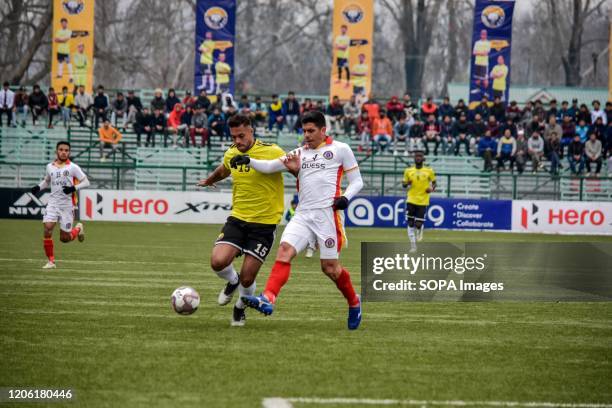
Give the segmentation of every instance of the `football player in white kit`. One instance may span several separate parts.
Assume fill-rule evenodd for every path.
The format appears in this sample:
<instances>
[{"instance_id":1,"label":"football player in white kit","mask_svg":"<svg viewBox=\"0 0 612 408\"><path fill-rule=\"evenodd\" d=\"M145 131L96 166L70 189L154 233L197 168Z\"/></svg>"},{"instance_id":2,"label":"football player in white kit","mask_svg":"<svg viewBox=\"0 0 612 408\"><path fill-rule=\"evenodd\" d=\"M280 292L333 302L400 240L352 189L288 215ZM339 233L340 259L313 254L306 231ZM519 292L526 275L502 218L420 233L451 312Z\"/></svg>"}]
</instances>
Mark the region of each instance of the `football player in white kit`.
<instances>
[{"instance_id":1,"label":"football player in white kit","mask_svg":"<svg viewBox=\"0 0 612 408\"><path fill-rule=\"evenodd\" d=\"M50 186L51 192L43 219L44 227L44 250L49 262L42 269L56 268L52 236L56 223L60 223L60 240L65 243L77 239L81 242L85 239L83 224L79 223L74 227L74 208L76 204L76 191L89 186L89 181L79 166L69 160L70 152L70 146L69 142L59 141L56 146L56 160L47 165L45 178L37 185L30 189L33 195Z\"/></svg>"},{"instance_id":2,"label":"football player in white kit","mask_svg":"<svg viewBox=\"0 0 612 408\"><path fill-rule=\"evenodd\" d=\"M305 145L293 151L285 157L273 160L257 160L244 155L234 157L235 164L247 164L258 172L270 173L288 170L298 173L298 189L299 203L292 218L287 225L282 235L275 262L263 292L260 296L246 296L242 299L247 305L267 315L272 314L277 296L290 275L291 260L299 253L308 247L309 242L316 242L320 250L321 269L336 285L347 300L349 306L348 327L351 330L357 329L361 320L361 302L352 285L349 272L338 262L339 253L346 242L344 230L343 210L347 208L349 200L361 190L363 183L355 156L347 144L333 140L325 134L326 126L325 116L321 112L313 111L304 115L301 120L304 133ZM341 180L345 174L349 183L346 191L341 192Z\"/></svg>"}]
</instances>

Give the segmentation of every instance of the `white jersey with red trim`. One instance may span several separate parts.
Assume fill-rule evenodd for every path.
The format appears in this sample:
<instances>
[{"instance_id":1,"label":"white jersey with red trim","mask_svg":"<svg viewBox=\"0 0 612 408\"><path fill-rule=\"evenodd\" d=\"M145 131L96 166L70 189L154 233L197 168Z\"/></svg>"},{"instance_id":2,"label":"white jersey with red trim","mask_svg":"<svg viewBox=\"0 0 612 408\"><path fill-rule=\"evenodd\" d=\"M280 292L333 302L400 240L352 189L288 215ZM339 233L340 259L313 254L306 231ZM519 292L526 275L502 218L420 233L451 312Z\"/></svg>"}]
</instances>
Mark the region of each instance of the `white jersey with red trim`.
<instances>
[{"instance_id":1,"label":"white jersey with red trim","mask_svg":"<svg viewBox=\"0 0 612 408\"><path fill-rule=\"evenodd\" d=\"M301 166L298 176L298 194L299 202L297 211L332 207L334 198L341 195L341 182L343 173L356 169L358 164L351 148L345 143L333 140L329 136L323 144L315 149L311 149L306 146L301 147L292 152L300 151L301 159Z\"/></svg>"},{"instance_id":2,"label":"white jersey with red trim","mask_svg":"<svg viewBox=\"0 0 612 408\"><path fill-rule=\"evenodd\" d=\"M46 168L46 175L45 179L49 183L51 191L48 202L48 206L59 207L68 207L72 208L76 203L76 193L70 194L66 194L62 191L64 186L75 186L86 177L84 173L80 167L68 160L64 164L58 165L54 162L48 164Z\"/></svg>"}]
</instances>

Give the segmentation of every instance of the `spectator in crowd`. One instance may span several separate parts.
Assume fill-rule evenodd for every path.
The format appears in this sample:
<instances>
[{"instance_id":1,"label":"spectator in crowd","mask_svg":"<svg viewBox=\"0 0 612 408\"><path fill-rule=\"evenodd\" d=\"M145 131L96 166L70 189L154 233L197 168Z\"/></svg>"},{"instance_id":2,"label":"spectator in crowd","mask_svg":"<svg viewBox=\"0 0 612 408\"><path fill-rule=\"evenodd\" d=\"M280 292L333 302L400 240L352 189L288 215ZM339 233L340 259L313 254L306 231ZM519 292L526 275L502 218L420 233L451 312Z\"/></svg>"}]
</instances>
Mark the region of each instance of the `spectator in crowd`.
<instances>
[{"instance_id":1,"label":"spectator in crowd","mask_svg":"<svg viewBox=\"0 0 612 408\"><path fill-rule=\"evenodd\" d=\"M272 97L272 101L268 108L268 130L271 131L276 124L278 131L282 131L284 123L284 118L282 114L282 102L276 93ZM209 118L209 123L211 122Z\"/></svg>"},{"instance_id":2,"label":"spectator in crowd","mask_svg":"<svg viewBox=\"0 0 612 408\"><path fill-rule=\"evenodd\" d=\"M588 141L584 144L585 159L587 172L592 176L597 175L600 173L602 165L603 153L603 149L601 141L597 139L596 135L595 133L591 133ZM596 168L594 172L592 172L592 164L596 164ZM597 119L601 119L600 117Z\"/></svg>"},{"instance_id":3,"label":"spectator in crowd","mask_svg":"<svg viewBox=\"0 0 612 408\"><path fill-rule=\"evenodd\" d=\"M584 119L580 119L575 129L576 134L578 134L580 138L581 143L585 144L587 140L590 127L587 125Z\"/></svg>"},{"instance_id":4,"label":"spectator in crowd","mask_svg":"<svg viewBox=\"0 0 612 408\"><path fill-rule=\"evenodd\" d=\"M605 126L607 123L607 117L606 112L603 111L600 106L601 106L599 101L595 99L592 103L593 109L591 112L591 123L595 123L598 117L602 119L602 122Z\"/></svg>"},{"instance_id":5,"label":"spectator in crowd","mask_svg":"<svg viewBox=\"0 0 612 408\"><path fill-rule=\"evenodd\" d=\"M450 115L445 115L440 125L440 136L442 148L442 153L445 155L450 155L454 154L455 144L455 140L453 134L453 128L454 126Z\"/></svg>"},{"instance_id":6,"label":"spectator in crowd","mask_svg":"<svg viewBox=\"0 0 612 408\"><path fill-rule=\"evenodd\" d=\"M434 144L434 155L437 156L438 154L438 149L440 145L441 138L440 137L440 128L434 113L428 115L427 120L424 126L424 130L425 136L423 140L425 152L425 155L429 155L429 145L432 141Z\"/></svg>"},{"instance_id":7,"label":"spectator in crowd","mask_svg":"<svg viewBox=\"0 0 612 408\"><path fill-rule=\"evenodd\" d=\"M28 98L29 107L32 114L33 125L36 125L36 121L43 113L47 108L48 104L48 100L46 95L40 89L39 85L34 85L32 94Z\"/></svg>"},{"instance_id":8,"label":"spectator in crowd","mask_svg":"<svg viewBox=\"0 0 612 408\"><path fill-rule=\"evenodd\" d=\"M577 175L581 173L584 169L585 162L584 157L584 145L580 139L580 135L576 134L573 140L568 147L568 160L572 174Z\"/></svg>"},{"instance_id":9,"label":"spectator in crowd","mask_svg":"<svg viewBox=\"0 0 612 408\"><path fill-rule=\"evenodd\" d=\"M68 92L68 86L62 87L62 93L58 97L59 106L61 110L61 115L63 122L64 127L67 127L71 119L71 116L74 105L74 95Z\"/></svg>"},{"instance_id":10,"label":"spectator in crowd","mask_svg":"<svg viewBox=\"0 0 612 408\"><path fill-rule=\"evenodd\" d=\"M356 103L356 99L355 95L351 95L349 102L343 105L344 129L345 135L350 136L353 129L357 129L359 114L360 110Z\"/></svg>"},{"instance_id":11,"label":"spectator in crowd","mask_svg":"<svg viewBox=\"0 0 612 408\"><path fill-rule=\"evenodd\" d=\"M516 124L515 123L512 118L508 117L506 117L506 123L501 125L500 128L500 134L503 135L507 129L509 129L513 137L516 138L518 129Z\"/></svg>"},{"instance_id":12,"label":"spectator in crowd","mask_svg":"<svg viewBox=\"0 0 612 408\"><path fill-rule=\"evenodd\" d=\"M534 116L538 116L542 121L546 121L546 112L544 108L543 104L540 100L536 100L534 106L533 110L533 114Z\"/></svg>"},{"instance_id":13,"label":"spectator in crowd","mask_svg":"<svg viewBox=\"0 0 612 408\"><path fill-rule=\"evenodd\" d=\"M188 105L184 106L183 113L181 117L181 124L179 127L182 131L182 135L184 139L184 145L189 148L190 142L191 128L192 120L194 112L191 104ZM193 143L194 148L196 143Z\"/></svg>"},{"instance_id":14,"label":"spectator in crowd","mask_svg":"<svg viewBox=\"0 0 612 408\"><path fill-rule=\"evenodd\" d=\"M486 130L488 130L491 134L491 135L494 139L498 139L501 135L501 129L499 124L496 118L493 114L491 114L488 119L488 121L486 125Z\"/></svg>"},{"instance_id":15,"label":"spectator in crowd","mask_svg":"<svg viewBox=\"0 0 612 408\"><path fill-rule=\"evenodd\" d=\"M404 114L404 108L403 103L400 102L398 96L392 96L390 100L386 103L386 108L388 116L393 123L397 122L400 116Z\"/></svg>"},{"instance_id":16,"label":"spectator in crowd","mask_svg":"<svg viewBox=\"0 0 612 408\"><path fill-rule=\"evenodd\" d=\"M210 148L210 140L208 130L208 119L206 114L204 108L196 104L195 110L191 120L190 133L191 142L194 147L196 146L196 141L195 139L196 135L200 136L201 140L200 146L203 148L205 144Z\"/></svg>"},{"instance_id":17,"label":"spectator in crowd","mask_svg":"<svg viewBox=\"0 0 612 408\"><path fill-rule=\"evenodd\" d=\"M127 118L128 108L127 102L122 92L118 92L115 99L112 104L111 109L111 123L116 127L118 127L117 122L118 118L122 118L122 125L124 132L125 130Z\"/></svg>"},{"instance_id":18,"label":"spectator in crowd","mask_svg":"<svg viewBox=\"0 0 612 408\"><path fill-rule=\"evenodd\" d=\"M406 116L407 120L409 120L409 118L414 118L415 114L417 113L417 109L415 103L412 101L411 96L409 93L405 93L402 99L404 113Z\"/></svg>"},{"instance_id":19,"label":"spectator in crowd","mask_svg":"<svg viewBox=\"0 0 612 408\"><path fill-rule=\"evenodd\" d=\"M315 104L315 106L314 110L317 111L322 112L322 114L325 110L322 100L317 100Z\"/></svg>"},{"instance_id":20,"label":"spectator in crowd","mask_svg":"<svg viewBox=\"0 0 612 408\"><path fill-rule=\"evenodd\" d=\"M528 124L532 122L534 114L533 111L533 105L531 101L527 101L523 109L521 115L521 119L520 121L525 129L528 125Z\"/></svg>"},{"instance_id":21,"label":"spectator in crowd","mask_svg":"<svg viewBox=\"0 0 612 408\"><path fill-rule=\"evenodd\" d=\"M313 103L311 98L305 98L304 102L301 104L300 111L302 115L313 110L315 110L315 106Z\"/></svg>"},{"instance_id":22,"label":"spectator in crowd","mask_svg":"<svg viewBox=\"0 0 612 408\"><path fill-rule=\"evenodd\" d=\"M47 98L48 100L47 106L48 116L48 123L47 128L51 130L54 126L53 117L60 113L60 108L59 104L58 97L53 87L48 88L48 94Z\"/></svg>"},{"instance_id":23,"label":"spectator in crowd","mask_svg":"<svg viewBox=\"0 0 612 408\"><path fill-rule=\"evenodd\" d=\"M406 116L402 113L398 121L393 128L393 145L394 155L399 155L399 147L400 143L403 144L404 154L407 157L409 150L409 138L411 125L406 121ZM415 119L410 118L411 122Z\"/></svg>"},{"instance_id":24,"label":"spectator in crowd","mask_svg":"<svg viewBox=\"0 0 612 408\"><path fill-rule=\"evenodd\" d=\"M372 95L370 95L367 100L363 103L362 108L362 110L364 110L368 112L369 119L372 124L375 122L373 121L379 117L380 106L372 97Z\"/></svg>"},{"instance_id":25,"label":"spectator in crowd","mask_svg":"<svg viewBox=\"0 0 612 408\"><path fill-rule=\"evenodd\" d=\"M481 100L480 104L478 104L474 110L473 115L474 113L474 119L478 114L482 118L487 118L491 115L490 110L491 105L489 102L488 98L485 94Z\"/></svg>"},{"instance_id":26,"label":"spectator in crowd","mask_svg":"<svg viewBox=\"0 0 612 408\"><path fill-rule=\"evenodd\" d=\"M295 97L295 93L291 90L288 94L288 98L284 101L283 106L282 113L285 118L286 123L289 131L293 133L296 129L296 125L298 121L300 113L300 107L299 103Z\"/></svg>"},{"instance_id":27,"label":"spectator in crowd","mask_svg":"<svg viewBox=\"0 0 612 408\"><path fill-rule=\"evenodd\" d=\"M169 114L173 111L177 103L180 104L180 99L176 96L176 92L173 88L169 88L167 96L165 102L165 112Z\"/></svg>"},{"instance_id":28,"label":"spectator in crowd","mask_svg":"<svg viewBox=\"0 0 612 408\"><path fill-rule=\"evenodd\" d=\"M371 149L372 129L371 122L367 111L363 110L360 115L358 121L357 126L357 130L360 137L360 143L358 147L358 151L362 152L362 151Z\"/></svg>"},{"instance_id":29,"label":"spectator in crowd","mask_svg":"<svg viewBox=\"0 0 612 408\"><path fill-rule=\"evenodd\" d=\"M152 119L153 130L152 135L152 147L155 147L155 140L157 135L161 135L164 143L164 147L167 147L167 123L166 118L163 112L163 107L162 109L156 108L154 112Z\"/></svg>"},{"instance_id":30,"label":"spectator in crowd","mask_svg":"<svg viewBox=\"0 0 612 408\"><path fill-rule=\"evenodd\" d=\"M459 156L460 146L464 145L466 155L469 156L470 154L470 141L471 126L467 120L467 113L462 113L458 120L454 123L453 128L453 136L455 140L455 147L454 154Z\"/></svg>"},{"instance_id":31,"label":"spectator in crowd","mask_svg":"<svg viewBox=\"0 0 612 408\"><path fill-rule=\"evenodd\" d=\"M424 129L424 123L420 120L414 118L414 123L411 127L410 132L410 146L409 148L412 153L416 150L424 150L423 144L425 132Z\"/></svg>"},{"instance_id":32,"label":"spectator in crowd","mask_svg":"<svg viewBox=\"0 0 612 408\"><path fill-rule=\"evenodd\" d=\"M76 110L77 118L81 127L89 126L88 121L88 114L89 110L93 107L93 99L91 95L85 92L85 87L81 85L78 89L77 93L74 98L74 102Z\"/></svg>"},{"instance_id":33,"label":"spectator in crowd","mask_svg":"<svg viewBox=\"0 0 612 408\"><path fill-rule=\"evenodd\" d=\"M561 108L559 110L557 114L557 122L563 123L565 117L567 116L572 117L571 111L570 113L569 105L568 101L564 100L561 104Z\"/></svg>"},{"instance_id":34,"label":"spectator in crowd","mask_svg":"<svg viewBox=\"0 0 612 408\"><path fill-rule=\"evenodd\" d=\"M609 126L612 122L612 101L608 101L607 103L606 101L606 107L605 111L606 119L605 123Z\"/></svg>"},{"instance_id":35,"label":"spectator in crowd","mask_svg":"<svg viewBox=\"0 0 612 408\"><path fill-rule=\"evenodd\" d=\"M518 173L522 174L525 168L528 156L528 142L526 138L525 139L525 134L524 130L520 129L517 134L515 162Z\"/></svg>"},{"instance_id":36,"label":"spectator in crowd","mask_svg":"<svg viewBox=\"0 0 612 408\"><path fill-rule=\"evenodd\" d=\"M587 107L586 104L581 104L579 110L577 114L577 122L579 122L584 119L585 124L590 125L592 122L592 116Z\"/></svg>"},{"instance_id":37,"label":"spectator in crowd","mask_svg":"<svg viewBox=\"0 0 612 408\"><path fill-rule=\"evenodd\" d=\"M103 125L98 130L99 135L100 161L105 162L108 156L104 153L106 148L110 148L113 155L119 147L119 143L122 138L122 134L115 128L111 124L107 117L103 121Z\"/></svg>"},{"instance_id":38,"label":"spectator in crowd","mask_svg":"<svg viewBox=\"0 0 612 408\"><path fill-rule=\"evenodd\" d=\"M548 122L551 116L554 116L556 120L559 113L559 110L557 106L557 102L556 99L552 99L549 104L549 109L546 113L545 119Z\"/></svg>"},{"instance_id":39,"label":"spectator in crowd","mask_svg":"<svg viewBox=\"0 0 612 408\"><path fill-rule=\"evenodd\" d=\"M104 88L101 84L98 88L96 96L94 98L93 102L94 120L95 118L94 127L98 128L100 120L104 121L107 117L109 106L108 96L104 92Z\"/></svg>"},{"instance_id":40,"label":"spectator in crowd","mask_svg":"<svg viewBox=\"0 0 612 408\"><path fill-rule=\"evenodd\" d=\"M438 113L438 121L442 121L445 116L454 117L455 111L454 107L452 105L448 96L444 96L442 104L439 106Z\"/></svg>"},{"instance_id":41,"label":"spectator in crowd","mask_svg":"<svg viewBox=\"0 0 612 408\"><path fill-rule=\"evenodd\" d=\"M234 100L232 95L229 93L225 93L221 98L222 102L221 107L221 109L225 116L227 121L232 114L235 114L238 110L238 106Z\"/></svg>"},{"instance_id":42,"label":"spectator in crowd","mask_svg":"<svg viewBox=\"0 0 612 408\"><path fill-rule=\"evenodd\" d=\"M544 155L544 140L540 136L540 132L534 131L528 141L528 154L530 159L531 159L533 171L535 174L542 166L542 159Z\"/></svg>"},{"instance_id":43,"label":"spectator in crowd","mask_svg":"<svg viewBox=\"0 0 612 408\"><path fill-rule=\"evenodd\" d=\"M15 111L16 117L14 118L15 124L19 122L23 128L26 126L26 121L29 110L28 101L29 97L24 86L20 86L19 90L15 95L14 101Z\"/></svg>"},{"instance_id":44,"label":"spectator in crowd","mask_svg":"<svg viewBox=\"0 0 612 408\"><path fill-rule=\"evenodd\" d=\"M494 116L497 122L505 122L506 108L504 104L499 96L495 96L492 107L490 109L490 115ZM493 137L495 137L494 134Z\"/></svg>"},{"instance_id":45,"label":"spectator in crowd","mask_svg":"<svg viewBox=\"0 0 612 408\"><path fill-rule=\"evenodd\" d=\"M183 98L181 102L182 104L185 108L185 110L188 106L192 108L192 112L193 110L193 106L194 106L196 102L196 98L192 96L192 94L191 90L187 90L185 91L185 95Z\"/></svg>"},{"instance_id":46,"label":"spectator in crowd","mask_svg":"<svg viewBox=\"0 0 612 408\"><path fill-rule=\"evenodd\" d=\"M163 112L165 110L166 102L162 95L162 91L160 88L156 88L154 92L154 97L151 99L150 103L151 111L155 112L155 110L159 110Z\"/></svg>"},{"instance_id":47,"label":"spectator in crowd","mask_svg":"<svg viewBox=\"0 0 612 408\"><path fill-rule=\"evenodd\" d=\"M426 101L421 107L421 119L424 120L430 116L428 115L434 115L434 118L438 116L438 106L433 102L433 98L431 96L427 97Z\"/></svg>"},{"instance_id":48,"label":"spectator in crowd","mask_svg":"<svg viewBox=\"0 0 612 408\"><path fill-rule=\"evenodd\" d=\"M572 119L571 115L564 115L561 127L562 131L561 132L561 142L560 140L561 145L560 158L563 158L563 152L565 147L569 145L573 138L576 133L576 126Z\"/></svg>"},{"instance_id":49,"label":"spectator in crowd","mask_svg":"<svg viewBox=\"0 0 612 408\"><path fill-rule=\"evenodd\" d=\"M467 120L468 114L468 108L465 103L464 99L459 99L457 104L454 109L455 112L454 119L458 121L461 116L462 115L466 115L465 116Z\"/></svg>"},{"instance_id":50,"label":"spectator in crowd","mask_svg":"<svg viewBox=\"0 0 612 408\"><path fill-rule=\"evenodd\" d=\"M208 117L209 129L213 135L218 135L222 141L225 137L226 122L225 117L219 108L215 107L212 114Z\"/></svg>"},{"instance_id":51,"label":"spectator in crowd","mask_svg":"<svg viewBox=\"0 0 612 408\"><path fill-rule=\"evenodd\" d=\"M488 172L492 171L493 167L492 160L497 151L497 142L492 137L490 131L487 130L482 138L481 137L478 143L478 156L482 157L484 161L484 171Z\"/></svg>"},{"instance_id":52,"label":"spectator in crowd","mask_svg":"<svg viewBox=\"0 0 612 408\"><path fill-rule=\"evenodd\" d=\"M168 136L172 136L172 148L176 149L178 146L177 144L179 136L184 135L185 131L188 128L182 123L181 119L183 115L183 109L181 103L177 102L174 106L168 117L167 122L167 132Z\"/></svg>"},{"instance_id":53,"label":"spectator in crowd","mask_svg":"<svg viewBox=\"0 0 612 408\"><path fill-rule=\"evenodd\" d=\"M532 118L531 122L529 122L525 128L527 132L527 136L530 137L533 132L543 133L545 130L545 126L543 126L538 115L533 115Z\"/></svg>"},{"instance_id":54,"label":"spectator in crowd","mask_svg":"<svg viewBox=\"0 0 612 408\"><path fill-rule=\"evenodd\" d=\"M497 145L497 170L498 172L505 169L505 162L509 160L510 166L510 170L512 171L514 167L514 163L516 155L517 145L515 138L514 138L510 129L506 128L504 132Z\"/></svg>"},{"instance_id":55,"label":"spectator in crowd","mask_svg":"<svg viewBox=\"0 0 612 408\"><path fill-rule=\"evenodd\" d=\"M13 114L15 110L15 95L13 91L9 87L9 82L3 82L3 88L0 92L0 126L2 126L2 119L5 113L7 117L7 126L14 125L13 120Z\"/></svg>"},{"instance_id":56,"label":"spectator in crowd","mask_svg":"<svg viewBox=\"0 0 612 408\"><path fill-rule=\"evenodd\" d=\"M474 120L471 124L470 129L470 138L469 142L470 144L470 148L478 146L479 141L484 135L486 131L486 125L483 120L480 113L476 113L474 116Z\"/></svg>"},{"instance_id":57,"label":"spectator in crowd","mask_svg":"<svg viewBox=\"0 0 612 408\"><path fill-rule=\"evenodd\" d=\"M126 99L127 105L127 120L126 127L134 123L136 119L136 116L138 112L142 111L143 107L141 100L138 96L135 96L135 92L133 90L129 90L128 95Z\"/></svg>"},{"instance_id":58,"label":"spectator in crowd","mask_svg":"<svg viewBox=\"0 0 612 408\"><path fill-rule=\"evenodd\" d=\"M255 115L255 123L256 127L259 126L265 126L265 125L267 118L268 112L267 114L267 109L260 96L256 97L253 110Z\"/></svg>"},{"instance_id":59,"label":"spectator in crowd","mask_svg":"<svg viewBox=\"0 0 612 408\"><path fill-rule=\"evenodd\" d=\"M562 148L560 136L557 132L551 132L546 140L546 145L545 151L548 150L548 157L551 163L550 173L557 176L560 165L560 160L562 156Z\"/></svg>"},{"instance_id":60,"label":"spectator in crowd","mask_svg":"<svg viewBox=\"0 0 612 408\"><path fill-rule=\"evenodd\" d=\"M195 105L197 105L203 108L205 113L208 113L211 108L211 102L207 95L206 90L202 89L200 91L195 103Z\"/></svg>"},{"instance_id":61,"label":"spectator in crowd","mask_svg":"<svg viewBox=\"0 0 612 408\"><path fill-rule=\"evenodd\" d=\"M141 145L141 138L142 134L146 134L145 145L146 147L151 143L154 148L155 144L155 140L153 135L154 129L153 118L148 107L143 107L143 109L136 112L135 119L134 128L137 138L137 146L140 147Z\"/></svg>"},{"instance_id":62,"label":"spectator in crowd","mask_svg":"<svg viewBox=\"0 0 612 408\"><path fill-rule=\"evenodd\" d=\"M251 117L251 119L254 119L254 114L253 107L249 101L248 96L244 94L240 96L240 100L238 103L238 112L241 114L247 115Z\"/></svg>"},{"instance_id":63,"label":"spectator in crowd","mask_svg":"<svg viewBox=\"0 0 612 408\"><path fill-rule=\"evenodd\" d=\"M338 97L339 96L333 96L332 100L327 109L327 118L330 124L329 130L335 133L335 134L339 134L344 118L344 113L343 106Z\"/></svg>"},{"instance_id":64,"label":"spectator in crowd","mask_svg":"<svg viewBox=\"0 0 612 408\"><path fill-rule=\"evenodd\" d=\"M550 137L552 133L557 133L555 134L560 135L564 132L563 131L562 127L557 123L556 115L549 114L548 118L548 122L545 128L544 135L544 139L546 140L550 140Z\"/></svg>"},{"instance_id":65,"label":"spectator in crowd","mask_svg":"<svg viewBox=\"0 0 612 408\"><path fill-rule=\"evenodd\" d=\"M605 133L606 135L606 127L601 116L600 116L598 117L597 117L594 123L590 126L588 131L588 135L593 134L595 134L597 138L598 139L603 142L605 142L606 138Z\"/></svg>"},{"instance_id":66,"label":"spectator in crowd","mask_svg":"<svg viewBox=\"0 0 612 408\"><path fill-rule=\"evenodd\" d=\"M580 109L578 105L578 99L574 98L571 105L568 109L571 119L572 117L572 122L578 123L578 114Z\"/></svg>"},{"instance_id":67,"label":"spectator in crowd","mask_svg":"<svg viewBox=\"0 0 612 408\"><path fill-rule=\"evenodd\" d=\"M386 116L386 112L382 109L379 113L379 117L373 122L372 127L373 140L377 145L377 150L384 154L386 148L390 144L392 140L393 128L390 119Z\"/></svg>"}]
</instances>

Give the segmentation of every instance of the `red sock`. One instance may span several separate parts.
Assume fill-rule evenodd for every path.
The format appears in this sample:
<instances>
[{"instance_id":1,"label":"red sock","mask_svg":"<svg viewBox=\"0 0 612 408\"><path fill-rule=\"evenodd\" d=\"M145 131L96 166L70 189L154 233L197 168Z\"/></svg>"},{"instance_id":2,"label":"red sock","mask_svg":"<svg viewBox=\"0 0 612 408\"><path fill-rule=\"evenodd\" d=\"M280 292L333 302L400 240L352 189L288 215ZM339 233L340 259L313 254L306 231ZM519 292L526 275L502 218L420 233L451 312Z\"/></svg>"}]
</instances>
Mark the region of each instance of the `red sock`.
<instances>
[{"instance_id":1,"label":"red sock","mask_svg":"<svg viewBox=\"0 0 612 408\"><path fill-rule=\"evenodd\" d=\"M276 261L274 264L264 290L263 293L273 304L281 289L288 280L290 275L291 265L290 263L280 261Z\"/></svg>"},{"instance_id":2,"label":"red sock","mask_svg":"<svg viewBox=\"0 0 612 408\"><path fill-rule=\"evenodd\" d=\"M359 299L355 292L355 291L351 282L350 275L346 269L342 268L341 273L336 281L337 288L341 291L343 295L347 300L349 307L353 307L358 305Z\"/></svg>"},{"instance_id":3,"label":"red sock","mask_svg":"<svg viewBox=\"0 0 612 408\"><path fill-rule=\"evenodd\" d=\"M72 240L76 239L78 235L80 232L80 228L73 228L70 233L71 239Z\"/></svg>"},{"instance_id":4,"label":"red sock","mask_svg":"<svg viewBox=\"0 0 612 408\"><path fill-rule=\"evenodd\" d=\"M44 251L50 262L55 262L54 253L54 246L52 238L45 238L43 241Z\"/></svg>"}]
</instances>

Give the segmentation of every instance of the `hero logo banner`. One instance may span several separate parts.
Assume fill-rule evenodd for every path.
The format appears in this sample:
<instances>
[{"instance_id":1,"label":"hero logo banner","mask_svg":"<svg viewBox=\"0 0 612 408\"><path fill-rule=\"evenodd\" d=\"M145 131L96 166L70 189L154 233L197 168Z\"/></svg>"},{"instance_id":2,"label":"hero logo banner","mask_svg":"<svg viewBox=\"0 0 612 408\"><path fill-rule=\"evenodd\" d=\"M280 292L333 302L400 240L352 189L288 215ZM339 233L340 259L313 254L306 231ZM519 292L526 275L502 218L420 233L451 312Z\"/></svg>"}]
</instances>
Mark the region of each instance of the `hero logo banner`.
<instances>
[{"instance_id":1,"label":"hero logo banner","mask_svg":"<svg viewBox=\"0 0 612 408\"><path fill-rule=\"evenodd\" d=\"M41 219L44 214L50 193L47 192L37 195L23 189L16 189L4 188L0 190L0 200L1 204L0 213L0 218Z\"/></svg>"},{"instance_id":2,"label":"hero logo banner","mask_svg":"<svg viewBox=\"0 0 612 408\"><path fill-rule=\"evenodd\" d=\"M544 201L521 201L513 201L512 220L512 231L524 232L562 233L583 234L612 234L612 203L606 202L597 203L593 202Z\"/></svg>"}]
</instances>

